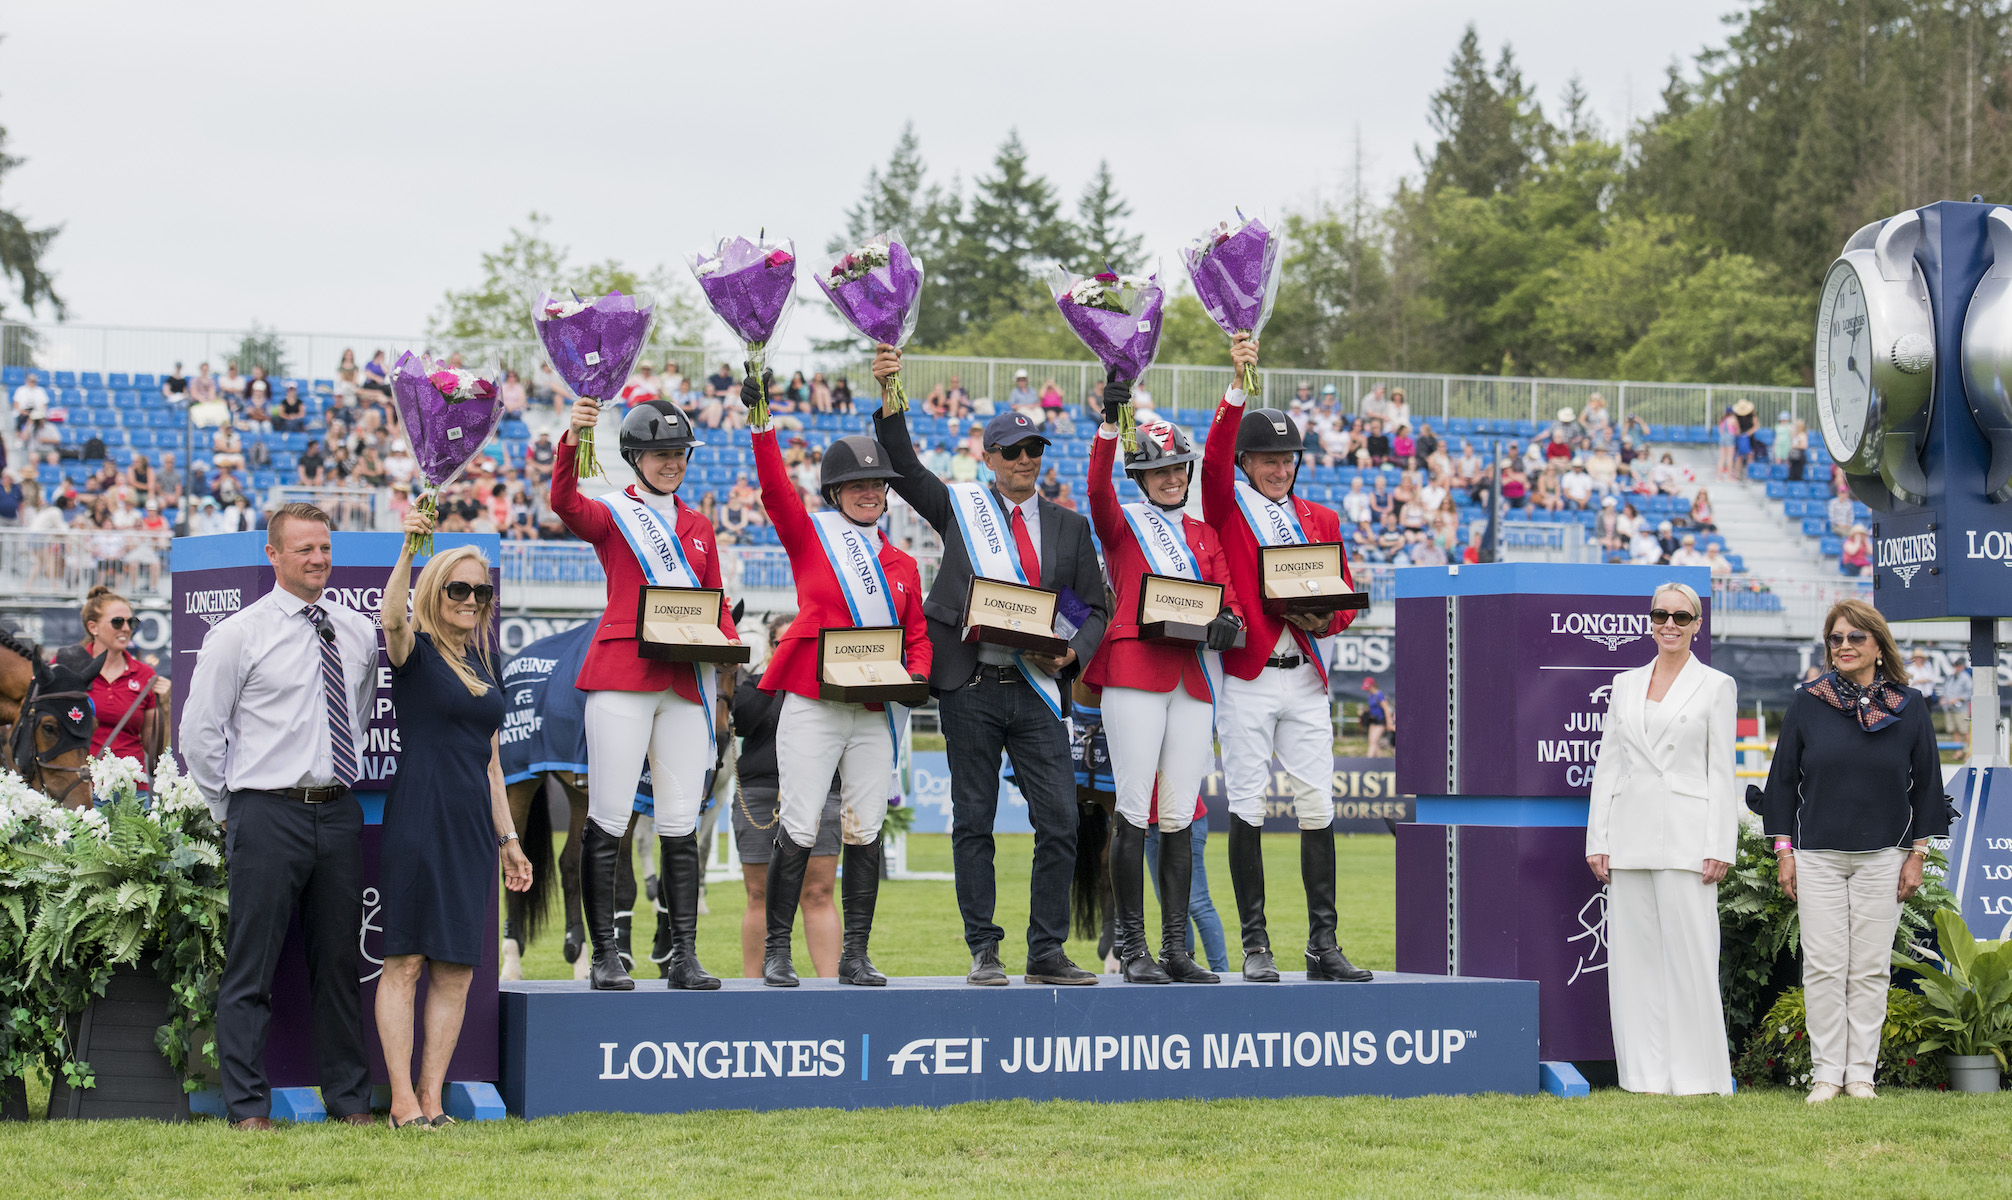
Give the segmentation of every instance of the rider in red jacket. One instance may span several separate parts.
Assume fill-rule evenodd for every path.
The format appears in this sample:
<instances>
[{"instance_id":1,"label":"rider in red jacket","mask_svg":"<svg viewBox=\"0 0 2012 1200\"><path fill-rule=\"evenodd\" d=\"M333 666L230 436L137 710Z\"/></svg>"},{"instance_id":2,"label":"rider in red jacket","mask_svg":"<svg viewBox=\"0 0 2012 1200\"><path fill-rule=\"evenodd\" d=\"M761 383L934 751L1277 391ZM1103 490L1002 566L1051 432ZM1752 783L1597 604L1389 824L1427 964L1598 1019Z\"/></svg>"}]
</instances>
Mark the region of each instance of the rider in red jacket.
<instances>
[{"instance_id":1,"label":"rider in red jacket","mask_svg":"<svg viewBox=\"0 0 2012 1200\"><path fill-rule=\"evenodd\" d=\"M608 603L575 685L589 694L585 708L590 809L582 850L582 907L594 951L590 979L593 989L629 990L634 986L622 964L615 937L615 873L620 840L627 829L646 756L652 769L661 870L672 941L667 983L674 989L712 990L720 983L702 969L694 952L701 866L696 828L721 710L709 668L639 657L636 628L640 589L649 583L689 587L721 588L719 556L709 520L674 497L697 441L687 416L673 403L654 399L630 409L621 426L620 449L639 480L626 489L589 500L579 493L575 461L577 432L598 422L599 405L583 398L572 409L569 428L555 453L551 507L572 532L594 545L607 579ZM721 630L731 641L740 641L726 604L721 603Z\"/></svg>"},{"instance_id":2,"label":"rider in red jacket","mask_svg":"<svg viewBox=\"0 0 2012 1200\"><path fill-rule=\"evenodd\" d=\"M764 507L790 560L800 610L761 677L763 691L786 693L776 732L780 817L767 879L767 932L763 983L773 987L799 984L791 959L791 935L806 869L834 773L840 776L844 931L838 974L841 983L883 987L887 981L868 958L868 945L882 865L881 831L892 789L898 725L906 715L895 706L820 700L818 650L821 629L898 625L903 629L904 665L912 680L926 682L932 659L916 560L889 542L877 527L886 510L887 480L897 477L878 441L860 434L841 438L826 449L819 474L825 510L810 514L786 468L772 427L753 430L753 444ZM768 382L750 372L742 393L752 408Z\"/></svg>"},{"instance_id":3,"label":"rider in red jacket","mask_svg":"<svg viewBox=\"0 0 2012 1200\"><path fill-rule=\"evenodd\" d=\"M1220 978L1195 962L1186 949L1187 906L1192 874L1191 813L1176 805L1157 817L1162 836L1158 868L1163 920L1161 961L1153 960L1144 930L1143 889L1144 840L1157 786L1168 795L1198 794L1213 759L1217 654L1232 645L1244 622L1216 534L1206 524L1184 514L1193 464L1199 457L1183 430L1167 422L1148 423L1137 430L1137 449L1126 454L1125 467L1146 498L1142 503L1119 504L1111 471L1118 438L1116 411L1130 392L1129 384L1111 383L1105 387L1105 421L1093 445L1088 472L1088 499L1116 601L1105 637L1085 674L1085 683L1103 689L1101 705L1116 793L1116 812L1110 851L1117 951L1125 981L1144 983L1216 983ZM1189 642L1144 639L1136 622L1143 577L1149 573L1223 584L1222 608L1207 625L1207 651Z\"/></svg>"},{"instance_id":4,"label":"rider in red jacket","mask_svg":"<svg viewBox=\"0 0 2012 1200\"><path fill-rule=\"evenodd\" d=\"M1278 981L1266 928L1261 837L1272 758L1276 755L1292 790L1301 836L1301 868L1309 912L1308 979L1362 981L1371 974L1352 965L1338 947L1333 831L1333 732L1326 667L1327 639L1348 626L1354 614L1274 616L1261 611L1260 545L1343 541L1337 513L1293 492L1304 444L1299 429L1282 409L1246 410L1246 395L1233 387L1221 402L1206 441L1202 470L1203 519L1220 535L1231 577L1252 606L1246 645L1223 656L1228 677L1219 697L1219 729L1230 813L1229 861L1242 927L1245 980ZM1257 344L1241 333L1234 340L1232 358L1239 369L1256 364ZM1354 587L1343 552L1343 578Z\"/></svg>"}]
</instances>

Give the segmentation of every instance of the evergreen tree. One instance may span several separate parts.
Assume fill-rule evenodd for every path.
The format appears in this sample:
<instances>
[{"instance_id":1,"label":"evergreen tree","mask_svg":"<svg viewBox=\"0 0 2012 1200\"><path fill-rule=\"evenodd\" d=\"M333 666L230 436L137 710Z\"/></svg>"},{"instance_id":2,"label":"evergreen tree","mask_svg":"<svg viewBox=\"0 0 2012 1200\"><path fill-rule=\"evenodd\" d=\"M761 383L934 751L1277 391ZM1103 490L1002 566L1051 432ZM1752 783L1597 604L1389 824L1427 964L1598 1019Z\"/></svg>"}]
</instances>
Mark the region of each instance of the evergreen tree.
<instances>
[{"instance_id":1,"label":"evergreen tree","mask_svg":"<svg viewBox=\"0 0 2012 1200\"><path fill-rule=\"evenodd\" d=\"M1096 172L1084 189L1078 201L1078 220L1084 250L1089 260L1085 266L1108 264L1111 269L1121 273L1135 272L1144 266L1143 235L1126 233L1121 223L1132 215L1132 208L1118 193L1106 160L1100 160Z\"/></svg>"},{"instance_id":2,"label":"evergreen tree","mask_svg":"<svg viewBox=\"0 0 2012 1200\"><path fill-rule=\"evenodd\" d=\"M991 175L979 179L947 255L943 278L960 322L984 325L1008 313L1021 310L1041 295L1027 286L1034 273L1056 262L1075 262L1083 255L1081 233L1059 213L1061 204L1053 184L1029 168L1026 151L1015 131L998 148Z\"/></svg>"},{"instance_id":3,"label":"evergreen tree","mask_svg":"<svg viewBox=\"0 0 2012 1200\"><path fill-rule=\"evenodd\" d=\"M961 204L954 185L949 191L929 180L912 122L906 123L886 165L869 171L860 200L847 210L844 233L827 242L827 251L837 255L882 232L897 237L924 265L924 284L914 341L920 345L940 343L961 327L961 319L945 287L945 259L954 241ZM816 344L821 351L858 348L858 339L850 336Z\"/></svg>"},{"instance_id":4,"label":"evergreen tree","mask_svg":"<svg viewBox=\"0 0 2012 1200\"><path fill-rule=\"evenodd\" d=\"M31 314L38 313L40 305L46 304L59 321L66 315L66 305L43 266L44 257L50 245L61 230L61 225L33 229L27 220L14 210L0 207L0 280L12 280L22 301ZM0 125L0 181L12 169L21 165L23 160L5 153L6 129ZM0 301L0 313L4 313L5 303Z\"/></svg>"},{"instance_id":5,"label":"evergreen tree","mask_svg":"<svg viewBox=\"0 0 2012 1200\"><path fill-rule=\"evenodd\" d=\"M1540 158L1551 131L1506 44L1492 73L1485 64L1475 26L1469 24L1449 65L1444 86L1431 96L1428 119L1438 139L1431 158L1425 161L1427 192L1456 187L1476 197L1513 189Z\"/></svg>"}]
</instances>

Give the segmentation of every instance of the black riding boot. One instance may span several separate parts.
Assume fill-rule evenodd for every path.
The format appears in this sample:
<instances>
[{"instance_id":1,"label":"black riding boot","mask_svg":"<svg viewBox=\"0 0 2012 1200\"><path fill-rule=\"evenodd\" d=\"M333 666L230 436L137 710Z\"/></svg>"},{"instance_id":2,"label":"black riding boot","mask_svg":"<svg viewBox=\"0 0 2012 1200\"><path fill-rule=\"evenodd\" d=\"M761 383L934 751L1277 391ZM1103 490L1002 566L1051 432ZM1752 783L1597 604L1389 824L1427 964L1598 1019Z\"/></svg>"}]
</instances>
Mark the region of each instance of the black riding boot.
<instances>
[{"instance_id":1,"label":"black riding boot","mask_svg":"<svg viewBox=\"0 0 2012 1200\"><path fill-rule=\"evenodd\" d=\"M1307 976L1310 981L1369 981L1373 972L1355 967L1344 955L1337 942L1336 871L1332 824L1321 829L1301 831L1301 869L1307 897L1309 920L1309 938L1306 952Z\"/></svg>"},{"instance_id":2,"label":"black riding boot","mask_svg":"<svg viewBox=\"0 0 2012 1200\"><path fill-rule=\"evenodd\" d=\"M1143 857L1145 832L1121 816L1114 820L1110 856L1110 872L1114 898L1116 950L1121 962L1122 977L1127 983L1170 984L1173 980L1152 956L1145 933L1143 907Z\"/></svg>"},{"instance_id":3,"label":"black riding boot","mask_svg":"<svg viewBox=\"0 0 2012 1200\"><path fill-rule=\"evenodd\" d=\"M706 972L697 959L695 948L698 893L703 871L696 832L679 837L659 837L660 859L660 888L669 930L669 954L664 965L668 987L678 990L717 990L721 981Z\"/></svg>"},{"instance_id":4,"label":"black riding boot","mask_svg":"<svg viewBox=\"0 0 2012 1200\"><path fill-rule=\"evenodd\" d=\"M868 956L868 944L875 911L883 858L883 840L878 838L868 845L844 844L842 861L843 947L837 970L840 983L867 986L885 986L888 979L873 966Z\"/></svg>"},{"instance_id":5,"label":"black riding boot","mask_svg":"<svg viewBox=\"0 0 2012 1200\"><path fill-rule=\"evenodd\" d=\"M1161 967L1175 983L1219 983L1221 978L1196 962L1187 948L1190 891L1192 886L1193 846L1189 829L1172 833L1162 832L1159 839L1158 880L1163 918Z\"/></svg>"},{"instance_id":6,"label":"black riding boot","mask_svg":"<svg viewBox=\"0 0 2012 1200\"><path fill-rule=\"evenodd\" d=\"M633 973L635 969L635 956L633 950L633 919L638 893L635 872L633 822L630 831L622 837L617 857L615 880L615 929L617 949L625 972Z\"/></svg>"},{"instance_id":7,"label":"black riding boot","mask_svg":"<svg viewBox=\"0 0 2012 1200\"><path fill-rule=\"evenodd\" d=\"M1242 972L1244 980L1256 982L1275 982L1280 979L1269 944L1265 915L1265 884L1262 854L1262 830L1232 814L1229 822L1228 859L1241 926L1241 939L1244 956Z\"/></svg>"},{"instance_id":8,"label":"black riding boot","mask_svg":"<svg viewBox=\"0 0 2012 1200\"><path fill-rule=\"evenodd\" d=\"M589 978L593 990L632 990L635 985L624 967L616 939L616 873L623 840L607 834L598 823L589 819L583 832L581 871L582 877L582 904L586 930L592 949L592 963Z\"/></svg>"},{"instance_id":9,"label":"black riding boot","mask_svg":"<svg viewBox=\"0 0 2012 1200\"><path fill-rule=\"evenodd\" d=\"M797 846L778 821L766 882L766 908L767 928L762 982L767 986L794 987L800 983L791 959L791 940L811 848Z\"/></svg>"}]
</instances>

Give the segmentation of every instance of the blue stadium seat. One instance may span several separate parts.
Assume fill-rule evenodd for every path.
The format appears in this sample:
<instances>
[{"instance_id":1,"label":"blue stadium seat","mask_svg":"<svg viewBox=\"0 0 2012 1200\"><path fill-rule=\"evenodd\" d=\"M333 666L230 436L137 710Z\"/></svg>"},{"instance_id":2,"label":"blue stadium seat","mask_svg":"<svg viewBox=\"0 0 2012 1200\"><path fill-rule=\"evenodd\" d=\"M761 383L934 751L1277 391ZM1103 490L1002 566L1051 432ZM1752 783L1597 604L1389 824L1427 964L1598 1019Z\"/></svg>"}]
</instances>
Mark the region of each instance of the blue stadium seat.
<instances>
[{"instance_id":1,"label":"blue stadium seat","mask_svg":"<svg viewBox=\"0 0 2012 1200\"><path fill-rule=\"evenodd\" d=\"M132 464L134 453L130 450L122 447L111 449L112 460L122 469L129 468Z\"/></svg>"},{"instance_id":2,"label":"blue stadium seat","mask_svg":"<svg viewBox=\"0 0 2012 1200\"><path fill-rule=\"evenodd\" d=\"M1789 486L1787 483L1770 481L1765 486L1767 498L1771 500L1778 500L1787 499Z\"/></svg>"},{"instance_id":3,"label":"blue stadium seat","mask_svg":"<svg viewBox=\"0 0 2012 1200\"><path fill-rule=\"evenodd\" d=\"M133 377L133 387L141 389L157 391L161 386L158 379L153 374L138 374Z\"/></svg>"},{"instance_id":4,"label":"blue stadium seat","mask_svg":"<svg viewBox=\"0 0 2012 1200\"><path fill-rule=\"evenodd\" d=\"M1778 462L1767 463L1768 473L1767 478L1779 480L1786 480L1788 472L1787 464Z\"/></svg>"},{"instance_id":5,"label":"blue stadium seat","mask_svg":"<svg viewBox=\"0 0 2012 1200\"><path fill-rule=\"evenodd\" d=\"M150 429L142 428L134 428L126 432L127 441L132 447L142 450L151 450L155 444L155 435Z\"/></svg>"},{"instance_id":6,"label":"blue stadium seat","mask_svg":"<svg viewBox=\"0 0 2012 1200\"><path fill-rule=\"evenodd\" d=\"M1841 556L1842 546L1842 539L1835 536L1826 536L1821 540L1819 550L1824 557L1836 558Z\"/></svg>"},{"instance_id":7,"label":"blue stadium seat","mask_svg":"<svg viewBox=\"0 0 2012 1200\"><path fill-rule=\"evenodd\" d=\"M60 370L52 373L51 378L52 385L58 388L73 388L78 386L76 372Z\"/></svg>"},{"instance_id":8,"label":"blue stadium seat","mask_svg":"<svg viewBox=\"0 0 2012 1200\"><path fill-rule=\"evenodd\" d=\"M1821 518L1809 518L1802 521L1802 532L1806 537L1821 538L1829 532L1827 521Z\"/></svg>"},{"instance_id":9,"label":"blue stadium seat","mask_svg":"<svg viewBox=\"0 0 2012 1200\"><path fill-rule=\"evenodd\" d=\"M1473 422L1466 418L1450 418L1446 423L1446 431L1449 436L1456 437L1467 436L1472 432Z\"/></svg>"},{"instance_id":10,"label":"blue stadium seat","mask_svg":"<svg viewBox=\"0 0 2012 1200\"><path fill-rule=\"evenodd\" d=\"M63 476L60 466L46 463L37 466L37 481L44 489L56 487L61 483Z\"/></svg>"},{"instance_id":11,"label":"blue stadium seat","mask_svg":"<svg viewBox=\"0 0 2012 1200\"><path fill-rule=\"evenodd\" d=\"M81 373L78 377L78 386L86 388L101 388L105 387L102 375L94 370Z\"/></svg>"},{"instance_id":12,"label":"blue stadium seat","mask_svg":"<svg viewBox=\"0 0 2012 1200\"><path fill-rule=\"evenodd\" d=\"M1742 555L1728 553L1726 556L1735 573L1745 573L1746 569Z\"/></svg>"},{"instance_id":13,"label":"blue stadium seat","mask_svg":"<svg viewBox=\"0 0 2012 1200\"><path fill-rule=\"evenodd\" d=\"M0 369L0 383L10 388L24 384L28 370L26 366L16 365L10 365Z\"/></svg>"},{"instance_id":14,"label":"blue stadium seat","mask_svg":"<svg viewBox=\"0 0 2012 1200\"><path fill-rule=\"evenodd\" d=\"M131 387L131 380L127 373L119 372L106 375L106 383L108 387L115 389L123 389Z\"/></svg>"}]
</instances>

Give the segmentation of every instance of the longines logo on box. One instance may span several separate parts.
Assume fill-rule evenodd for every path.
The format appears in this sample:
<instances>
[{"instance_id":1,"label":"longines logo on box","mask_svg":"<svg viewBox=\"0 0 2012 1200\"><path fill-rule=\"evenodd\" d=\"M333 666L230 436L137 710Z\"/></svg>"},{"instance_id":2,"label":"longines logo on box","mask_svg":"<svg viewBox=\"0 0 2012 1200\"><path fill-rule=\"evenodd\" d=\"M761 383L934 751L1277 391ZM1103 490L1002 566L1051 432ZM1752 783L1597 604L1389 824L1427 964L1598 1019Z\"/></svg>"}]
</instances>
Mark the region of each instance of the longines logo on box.
<instances>
[{"instance_id":1,"label":"longines logo on box","mask_svg":"<svg viewBox=\"0 0 2012 1200\"><path fill-rule=\"evenodd\" d=\"M1639 639L1649 633L1647 614L1636 613L1552 612L1550 632L1556 634L1577 634L1593 642L1604 645L1611 653L1623 645Z\"/></svg>"},{"instance_id":2,"label":"longines logo on box","mask_svg":"<svg viewBox=\"0 0 2012 1200\"><path fill-rule=\"evenodd\" d=\"M1925 567L1934 565L1937 558L1936 535L1932 532L1879 539L1877 549L1876 569L1885 569L1901 581L1904 588L1911 588L1912 579Z\"/></svg>"},{"instance_id":3,"label":"longines logo on box","mask_svg":"<svg viewBox=\"0 0 2012 1200\"><path fill-rule=\"evenodd\" d=\"M1982 531L1966 530L1966 558L1997 561L2012 568L2012 533L1996 530Z\"/></svg>"}]
</instances>

